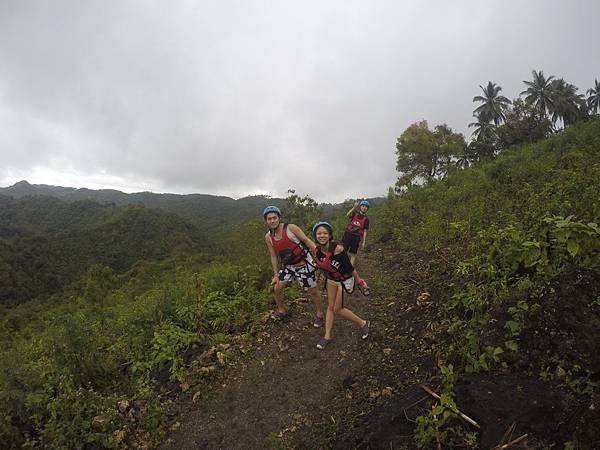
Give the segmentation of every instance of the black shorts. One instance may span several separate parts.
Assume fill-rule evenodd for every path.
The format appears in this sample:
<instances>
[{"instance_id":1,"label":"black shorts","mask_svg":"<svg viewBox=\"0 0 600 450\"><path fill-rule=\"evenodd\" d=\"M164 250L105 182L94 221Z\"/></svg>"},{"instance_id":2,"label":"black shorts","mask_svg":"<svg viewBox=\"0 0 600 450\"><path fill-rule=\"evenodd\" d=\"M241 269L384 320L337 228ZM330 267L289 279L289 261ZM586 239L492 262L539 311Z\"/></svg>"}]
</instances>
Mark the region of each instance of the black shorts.
<instances>
[{"instance_id":1,"label":"black shorts","mask_svg":"<svg viewBox=\"0 0 600 450\"><path fill-rule=\"evenodd\" d=\"M361 241L361 236L351 234L345 231L342 238L343 247L350 253L357 254L360 241Z\"/></svg>"}]
</instances>

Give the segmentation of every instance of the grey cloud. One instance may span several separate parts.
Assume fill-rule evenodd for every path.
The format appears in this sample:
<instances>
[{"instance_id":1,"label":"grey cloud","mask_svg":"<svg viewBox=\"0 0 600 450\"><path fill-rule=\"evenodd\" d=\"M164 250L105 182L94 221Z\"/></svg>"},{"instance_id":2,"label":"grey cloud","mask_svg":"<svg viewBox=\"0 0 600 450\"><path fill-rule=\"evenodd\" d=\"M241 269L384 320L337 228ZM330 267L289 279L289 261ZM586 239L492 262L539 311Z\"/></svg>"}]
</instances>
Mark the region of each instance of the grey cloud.
<instances>
[{"instance_id":1,"label":"grey cloud","mask_svg":"<svg viewBox=\"0 0 600 450\"><path fill-rule=\"evenodd\" d=\"M8 1L0 3L0 182L12 182L48 171L71 171L85 179L114 183L118 178L128 185L157 191L215 193L236 196L257 193L284 195L289 187L323 201L340 201L347 197L383 195L395 179L395 140L407 125L426 118L432 125L443 122L467 135L473 107L471 99L488 79L501 85L506 96L516 98L533 68L564 77L585 91L600 74L600 60L595 59L596 25L600 4L594 1L397 2L387 1L285 2L263 1L186 2Z\"/></svg>"}]
</instances>

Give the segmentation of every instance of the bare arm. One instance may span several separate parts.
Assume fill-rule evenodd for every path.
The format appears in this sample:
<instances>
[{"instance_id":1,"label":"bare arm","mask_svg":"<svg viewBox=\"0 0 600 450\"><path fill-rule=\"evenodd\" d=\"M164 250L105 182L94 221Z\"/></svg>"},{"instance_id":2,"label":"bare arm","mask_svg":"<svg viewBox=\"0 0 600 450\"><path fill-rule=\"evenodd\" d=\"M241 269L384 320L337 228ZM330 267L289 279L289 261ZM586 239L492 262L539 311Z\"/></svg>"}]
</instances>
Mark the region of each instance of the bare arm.
<instances>
[{"instance_id":1,"label":"bare arm","mask_svg":"<svg viewBox=\"0 0 600 450\"><path fill-rule=\"evenodd\" d=\"M268 232L265 236L265 241L270 254L270 258L273 271L274 275L271 284L276 284L278 280L279 264L279 258L272 245L270 237L269 237Z\"/></svg>"},{"instance_id":2,"label":"bare arm","mask_svg":"<svg viewBox=\"0 0 600 450\"><path fill-rule=\"evenodd\" d=\"M366 241L368 230L365 229L363 233L361 247L364 250L366 242Z\"/></svg>"},{"instance_id":3,"label":"bare arm","mask_svg":"<svg viewBox=\"0 0 600 450\"><path fill-rule=\"evenodd\" d=\"M352 207L346 214L347 217L351 217L354 212L355 212L358 205L358 202L354 202L354 205Z\"/></svg>"},{"instance_id":4,"label":"bare arm","mask_svg":"<svg viewBox=\"0 0 600 450\"><path fill-rule=\"evenodd\" d=\"M297 226L293 224L288 224L288 228L294 235L298 237L299 240L304 243L311 252L311 253L316 254L316 244L304 234L304 232Z\"/></svg>"}]
</instances>

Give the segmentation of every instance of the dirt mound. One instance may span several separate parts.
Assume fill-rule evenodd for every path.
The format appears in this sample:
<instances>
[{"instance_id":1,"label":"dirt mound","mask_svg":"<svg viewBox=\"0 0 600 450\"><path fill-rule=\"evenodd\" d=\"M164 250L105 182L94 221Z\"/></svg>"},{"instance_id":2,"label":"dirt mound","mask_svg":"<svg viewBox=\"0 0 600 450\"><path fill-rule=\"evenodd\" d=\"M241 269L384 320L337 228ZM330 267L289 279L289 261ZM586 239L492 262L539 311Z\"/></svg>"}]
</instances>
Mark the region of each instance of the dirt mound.
<instances>
[{"instance_id":1,"label":"dirt mound","mask_svg":"<svg viewBox=\"0 0 600 450\"><path fill-rule=\"evenodd\" d=\"M516 375L501 375L480 374L461 376L454 389L457 404L471 417L475 419L481 427L479 440L481 448L492 448L500 443L505 433L514 422L514 438L526 433L531 437L528 441L530 447L533 440L532 436L536 436L548 442L560 442L561 438L560 426L567 419L565 415L568 395L558 387L549 383Z\"/></svg>"},{"instance_id":2,"label":"dirt mound","mask_svg":"<svg viewBox=\"0 0 600 450\"><path fill-rule=\"evenodd\" d=\"M500 443L508 429L513 425L511 436L515 437L527 434L528 438L520 443L521 448L560 448L571 445L578 449L600 449L600 437L596 434L600 427L598 384L600 373L600 354L597 350L597 344L600 340L600 278L598 273L575 271L560 276L548 284L536 299L529 299L530 306L539 303L532 308L524 329L518 338L519 352L507 366L498 366L485 373L459 375L453 390L458 408L479 423L478 442L480 448L492 448ZM335 448L416 448L413 434L416 428L415 417L430 410L433 402L417 385L412 385L359 419L336 442ZM416 341L426 338L427 328L416 326ZM504 333L501 328L495 335L500 340L489 344L502 345ZM504 320L496 320L497 324L501 327ZM418 290L413 290L409 295L413 297ZM422 296L417 295L417 304Z\"/></svg>"},{"instance_id":3,"label":"dirt mound","mask_svg":"<svg viewBox=\"0 0 600 450\"><path fill-rule=\"evenodd\" d=\"M489 449L499 444L511 425L516 424L511 434L515 438L527 433L530 437L524 443L531 447L537 440L534 436L546 437L549 442L559 441L562 426L568 418L565 413L566 393L548 383L533 379L520 378L516 376L469 375L461 377L454 390L456 402L460 410L480 425L479 440L480 448ZM376 408L369 414L361 418L336 444L334 448L341 450L350 448L363 449L377 449L381 448L408 449L416 448L413 435L416 427L416 418L431 408L434 402L433 398L418 385L413 385ZM463 427L472 431L478 430L464 422Z\"/></svg>"},{"instance_id":4,"label":"dirt mound","mask_svg":"<svg viewBox=\"0 0 600 450\"><path fill-rule=\"evenodd\" d=\"M429 397L419 386L412 386L377 407L369 414L361 418L341 436L334 446L334 450L358 449L362 450L371 449L412 449L416 448L413 436L416 417L421 413L416 405L429 403Z\"/></svg>"},{"instance_id":5,"label":"dirt mound","mask_svg":"<svg viewBox=\"0 0 600 450\"><path fill-rule=\"evenodd\" d=\"M550 283L541 295L540 306L530 313L527 326L522 334L521 339L527 349L527 353L534 358L530 360L531 369L539 372L550 371L554 373L559 366L566 371L588 371L594 382L600 381L600 353L597 346L600 341L600 274L592 272L573 271L562 275Z\"/></svg>"}]
</instances>

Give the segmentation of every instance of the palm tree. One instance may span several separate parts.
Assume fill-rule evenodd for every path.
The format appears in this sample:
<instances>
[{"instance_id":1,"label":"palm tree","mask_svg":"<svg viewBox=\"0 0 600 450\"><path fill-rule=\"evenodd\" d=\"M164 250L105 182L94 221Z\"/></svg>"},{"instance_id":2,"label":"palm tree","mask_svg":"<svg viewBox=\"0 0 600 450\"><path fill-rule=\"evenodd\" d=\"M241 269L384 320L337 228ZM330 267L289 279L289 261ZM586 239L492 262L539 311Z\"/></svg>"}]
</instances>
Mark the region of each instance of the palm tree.
<instances>
[{"instance_id":1,"label":"palm tree","mask_svg":"<svg viewBox=\"0 0 600 450\"><path fill-rule=\"evenodd\" d=\"M483 96L477 96L473 98L473 102L482 102L482 104L474 110L473 115L483 121L491 122L492 121L497 125L505 119L505 112L511 102L509 99L498 94L502 89L502 88L489 80L486 87L480 86L484 94Z\"/></svg>"},{"instance_id":2,"label":"palm tree","mask_svg":"<svg viewBox=\"0 0 600 450\"><path fill-rule=\"evenodd\" d=\"M587 90L588 97L587 98L587 103L589 112L593 114L597 113L600 108L600 84L596 78L595 80L595 87Z\"/></svg>"},{"instance_id":3,"label":"palm tree","mask_svg":"<svg viewBox=\"0 0 600 450\"><path fill-rule=\"evenodd\" d=\"M458 157L455 162L456 167L460 169L464 169L470 166L472 162L471 163L471 158L468 152L467 151L468 147L466 145L465 148L462 154L458 156Z\"/></svg>"},{"instance_id":4,"label":"palm tree","mask_svg":"<svg viewBox=\"0 0 600 450\"><path fill-rule=\"evenodd\" d=\"M488 131L494 129L495 125L493 125L488 121L483 119L482 115L473 115L477 118L477 122L468 123L468 127L471 128L471 127L475 128L471 135L477 140L482 136L488 134Z\"/></svg>"},{"instance_id":5,"label":"palm tree","mask_svg":"<svg viewBox=\"0 0 600 450\"><path fill-rule=\"evenodd\" d=\"M565 127L573 123L584 116L584 112L587 113L587 106L582 94L576 94L578 88L572 84L566 82L563 78L552 80L550 85L551 89L550 96L552 100L552 104L549 109L553 125L560 119Z\"/></svg>"},{"instance_id":6,"label":"palm tree","mask_svg":"<svg viewBox=\"0 0 600 450\"><path fill-rule=\"evenodd\" d=\"M528 88L520 93L520 95L526 95L525 100L527 104L533 105L537 108L540 115L544 116L552 106L551 89L551 83L554 78L554 76L545 77L542 70L538 72L534 70L532 71L533 81L522 81Z\"/></svg>"},{"instance_id":7,"label":"palm tree","mask_svg":"<svg viewBox=\"0 0 600 450\"><path fill-rule=\"evenodd\" d=\"M464 169L472 165L478 161L478 154L474 150L474 146L472 143L464 146L462 153L459 154L454 162L457 168Z\"/></svg>"}]
</instances>

